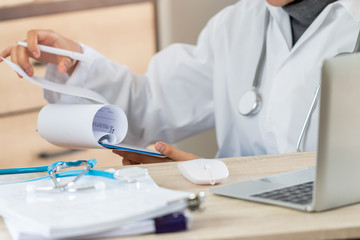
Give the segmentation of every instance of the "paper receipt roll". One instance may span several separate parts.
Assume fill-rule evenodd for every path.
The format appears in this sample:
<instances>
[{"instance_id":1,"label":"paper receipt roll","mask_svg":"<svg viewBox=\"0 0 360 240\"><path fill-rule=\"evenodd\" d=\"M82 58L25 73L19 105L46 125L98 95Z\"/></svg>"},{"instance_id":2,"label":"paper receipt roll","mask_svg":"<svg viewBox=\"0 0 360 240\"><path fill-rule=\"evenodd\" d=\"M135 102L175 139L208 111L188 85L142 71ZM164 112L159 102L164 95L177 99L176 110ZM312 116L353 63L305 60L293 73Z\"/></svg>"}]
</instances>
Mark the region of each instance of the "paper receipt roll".
<instances>
[{"instance_id":1,"label":"paper receipt roll","mask_svg":"<svg viewBox=\"0 0 360 240\"><path fill-rule=\"evenodd\" d=\"M118 144L125 138L128 128L128 123L127 118L122 109L114 105L92 104L50 104L42 108L38 116L38 133L45 139L53 144L63 147L70 148L98 148L102 146L98 143L100 142L110 144Z\"/></svg>"}]
</instances>

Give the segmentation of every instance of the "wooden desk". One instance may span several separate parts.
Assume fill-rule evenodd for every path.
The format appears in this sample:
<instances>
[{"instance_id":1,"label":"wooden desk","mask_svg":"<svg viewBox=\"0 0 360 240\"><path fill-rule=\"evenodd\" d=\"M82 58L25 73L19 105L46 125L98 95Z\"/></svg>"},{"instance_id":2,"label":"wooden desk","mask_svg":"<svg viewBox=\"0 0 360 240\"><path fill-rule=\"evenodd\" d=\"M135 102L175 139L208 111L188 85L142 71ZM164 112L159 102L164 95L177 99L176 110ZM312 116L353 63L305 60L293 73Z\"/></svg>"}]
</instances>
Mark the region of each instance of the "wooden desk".
<instances>
[{"instance_id":1,"label":"wooden desk","mask_svg":"<svg viewBox=\"0 0 360 240\"><path fill-rule=\"evenodd\" d=\"M209 192L210 187L191 184L184 179L177 168L176 163L165 163L146 165L153 179L162 187L173 189L196 192L203 191L207 193L206 207L205 211L193 214L191 229L185 232L157 235L153 234L122 238L117 239L182 239L279 239L329 239L360 238L360 204L358 204L320 213L307 213L279 207L218 196ZM278 155L223 159L230 171L230 175L224 184L228 184L268 175L306 167L314 164L314 153L298 153L289 155ZM11 239L3 222L0 222L0 239L5 240Z\"/></svg>"}]
</instances>

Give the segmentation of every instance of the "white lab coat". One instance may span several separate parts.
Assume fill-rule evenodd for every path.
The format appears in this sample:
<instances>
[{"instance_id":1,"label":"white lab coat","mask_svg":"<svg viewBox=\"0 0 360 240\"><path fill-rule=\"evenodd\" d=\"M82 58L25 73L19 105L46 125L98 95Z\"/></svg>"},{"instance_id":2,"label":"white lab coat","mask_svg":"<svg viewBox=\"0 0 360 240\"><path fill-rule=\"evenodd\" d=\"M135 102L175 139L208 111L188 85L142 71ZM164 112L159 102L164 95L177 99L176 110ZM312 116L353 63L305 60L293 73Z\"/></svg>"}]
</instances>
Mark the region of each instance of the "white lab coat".
<instances>
[{"instance_id":1,"label":"white lab coat","mask_svg":"<svg viewBox=\"0 0 360 240\"><path fill-rule=\"evenodd\" d=\"M289 17L281 8L268 6L264 0L241 0L236 4L226 8L211 19L200 35L196 46L184 44L174 44L154 56L144 77L132 74L127 67L113 63L89 47L83 46L83 53L96 56L96 61L92 64L80 63L71 77L57 73L56 66L49 66L46 78L73 85L80 85L96 91L106 97L110 103L116 104L125 110L129 120L129 130L125 142L144 146L158 140L174 143L184 138L211 128L216 127L217 140L219 148L218 157L226 157L286 153L295 151L297 141L320 79L322 60L344 52L353 52L360 26L360 0L340 0L326 7L293 47ZM242 94L251 88L262 45L266 8L269 8L271 17L267 34L267 51L259 91L262 97L263 103L261 110L256 116L248 117L241 116L238 111L238 103ZM306 151L315 151L317 146L318 112L315 110L302 147ZM73 102L78 100L46 91L45 95L49 102Z\"/></svg>"}]
</instances>

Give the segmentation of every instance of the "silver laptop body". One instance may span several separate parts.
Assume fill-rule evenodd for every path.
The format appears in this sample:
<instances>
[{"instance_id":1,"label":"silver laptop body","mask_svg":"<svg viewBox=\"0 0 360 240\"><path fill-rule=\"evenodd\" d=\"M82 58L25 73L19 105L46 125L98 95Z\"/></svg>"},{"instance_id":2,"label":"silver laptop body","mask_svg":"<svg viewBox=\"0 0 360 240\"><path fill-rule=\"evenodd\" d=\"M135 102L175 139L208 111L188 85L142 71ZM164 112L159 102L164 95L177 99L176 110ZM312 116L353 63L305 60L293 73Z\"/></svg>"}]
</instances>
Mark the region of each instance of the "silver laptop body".
<instances>
[{"instance_id":1,"label":"silver laptop body","mask_svg":"<svg viewBox=\"0 0 360 240\"><path fill-rule=\"evenodd\" d=\"M360 202L360 54L348 54L325 60L322 69L322 80L321 84L319 132L316 166L285 173L224 186L220 186L210 190L214 193L225 196L260 202L278 205L305 211L321 211L354 203ZM290 200L299 187L304 188L310 187L310 199L303 200Z\"/></svg>"}]
</instances>

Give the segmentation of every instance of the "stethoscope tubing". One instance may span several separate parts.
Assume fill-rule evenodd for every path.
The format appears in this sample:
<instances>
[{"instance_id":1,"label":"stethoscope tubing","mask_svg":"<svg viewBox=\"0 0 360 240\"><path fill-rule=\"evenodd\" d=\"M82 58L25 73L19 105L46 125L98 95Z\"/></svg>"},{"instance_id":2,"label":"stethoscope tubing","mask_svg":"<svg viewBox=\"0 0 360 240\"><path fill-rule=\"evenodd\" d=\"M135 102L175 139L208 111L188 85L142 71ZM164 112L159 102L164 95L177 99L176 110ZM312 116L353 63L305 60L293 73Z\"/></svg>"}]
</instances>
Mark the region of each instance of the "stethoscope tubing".
<instances>
[{"instance_id":1,"label":"stethoscope tubing","mask_svg":"<svg viewBox=\"0 0 360 240\"><path fill-rule=\"evenodd\" d=\"M113 173L100 170L89 170L89 171L85 173L85 175L94 176L104 177L112 179L116 179ZM57 175L55 176L61 178L68 177L74 177L79 175L83 170L72 170L68 171L55 174ZM47 179L48 179L52 178L48 175L46 176L24 180L13 182L0 183L0 185L4 185L11 184L29 182ZM12 174L25 173L25 172L15 172L14 173L14 168L12 169L0 169L3 170L12 170L13 172L7 173L0 173L1 174ZM47 165L45 171L40 171L38 170L30 172L31 171L26 172L27 173L43 172L47 172ZM35 169L38 168L40 169L42 167L34 167ZM32 168L27 168L30 169L34 169Z\"/></svg>"},{"instance_id":2,"label":"stethoscope tubing","mask_svg":"<svg viewBox=\"0 0 360 240\"><path fill-rule=\"evenodd\" d=\"M47 172L49 166L36 166L38 167L34 167L18 168L0 169L0 175L11 174L17 174L30 173L43 172Z\"/></svg>"},{"instance_id":3,"label":"stethoscope tubing","mask_svg":"<svg viewBox=\"0 0 360 240\"><path fill-rule=\"evenodd\" d=\"M265 22L264 35L261 54L255 74L251 90L246 92L240 99L238 110L240 114L247 117L256 115L259 111L261 106L261 96L258 90L260 85L260 72L263 68L266 49L266 40L267 32L270 20L270 13L268 9L266 11ZM301 152L301 145L308 128L310 121L310 119L314 111L318 101L321 83L321 81L318 85L314 95L314 97L307 115L303 125L297 142L296 149L297 152ZM252 91L256 97L254 103L252 103L252 107L242 111L242 98L247 94ZM359 30L356 43L352 53L360 52L360 32Z\"/></svg>"},{"instance_id":4,"label":"stethoscope tubing","mask_svg":"<svg viewBox=\"0 0 360 240\"><path fill-rule=\"evenodd\" d=\"M317 104L319 96L320 88L321 84L319 83L314 96L312 103L307 115L304 123L300 134L297 142L296 149L297 152L302 152L301 147L301 143L304 137L308 127L310 123L310 119Z\"/></svg>"}]
</instances>

